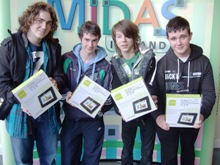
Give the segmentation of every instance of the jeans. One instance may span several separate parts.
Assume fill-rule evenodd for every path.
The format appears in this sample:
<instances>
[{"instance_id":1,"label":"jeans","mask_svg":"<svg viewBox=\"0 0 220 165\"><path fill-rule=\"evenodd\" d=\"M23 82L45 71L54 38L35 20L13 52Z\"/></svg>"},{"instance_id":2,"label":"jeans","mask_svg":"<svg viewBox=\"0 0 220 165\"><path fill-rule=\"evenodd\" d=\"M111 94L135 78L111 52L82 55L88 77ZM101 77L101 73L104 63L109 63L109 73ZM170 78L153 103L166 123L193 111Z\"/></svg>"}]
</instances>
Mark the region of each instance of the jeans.
<instances>
[{"instance_id":1,"label":"jeans","mask_svg":"<svg viewBox=\"0 0 220 165\"><path fill-rule=\"evenodd\" d=\"M82 141L84 145L84 149L82 157L82 165L99 165L99 161L101 154L104 136L104 124L103 119L98 120L86 121L76 121L69 119L65 119L62 127L61 134L61 164L64 165L79 165L79 161L81 153L82 147Z\"/></svg>"},{"instance_id":2,"label":"jeans","mask_svg":"<svg viewBox=\"0 0 220 165\"><path fill-rule=\"evenodd\" d=\"M20 138L11 137L11 142L13 150L14 157L15 159L16 165L32 165L33 163L33 153L34 143L36 140L36 145L39 157L40 163L42 165L54 165L56 164L55 160L56 156L57 142L57 134L52 134L51 129L50 131L50 126L48 118L48 113L46 112L36 119L32 119L32 134L28 136L29 137L24 139Z\"/></svg>"},{"instance_id":3,"label":"jeans","mask_svg":"<svg viewBox=\"0 0 220 165\"><path fill-rule=\"evenodd\" d=\"M155 122L153 118L152 118L150 114L146 115L141 119L135 119L129 122L122 121L122 133L123 147L121 159L122 161L122 165L133 165L133 148L134 146L137 129L137 127L140 127L141 147L141 156L140 165L152 165L152 157L155 140L156 131L155 130Z\"/></svg>"}]
</instances>

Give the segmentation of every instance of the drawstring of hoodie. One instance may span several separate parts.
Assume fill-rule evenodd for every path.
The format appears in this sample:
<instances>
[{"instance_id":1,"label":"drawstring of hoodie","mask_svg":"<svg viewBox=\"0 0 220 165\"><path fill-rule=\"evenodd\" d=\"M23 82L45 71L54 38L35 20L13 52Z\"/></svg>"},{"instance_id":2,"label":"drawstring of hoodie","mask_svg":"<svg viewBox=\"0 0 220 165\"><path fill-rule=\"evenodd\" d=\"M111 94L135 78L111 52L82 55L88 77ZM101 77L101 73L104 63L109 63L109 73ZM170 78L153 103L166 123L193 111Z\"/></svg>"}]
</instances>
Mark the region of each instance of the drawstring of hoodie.
<instances>
[{"instance_id":1,"label":"drawstring of hoodie","mask_svg":"<svg viewBox=\"0 0 220 165\"><path fill-rule=\"evenodd\" d=\"M180 62L179 61L181 60L177 59L177 65L178 63L177 68L177 84L179 82L180 72Z\"/></svg>"},{"instance_id":2,"label":"drawstring of hoodie","mask_svg":"<svg viewBox=\"0 0 220 165\"><path fill-rule=\"evenodd\" d=\"M92 72L91 79L94 80L94 75L95 71L96 63L93 64Z\"/></svg>"},{"instance_id":3,"label":"drawstring of hoodie","mask_svg":"<svg viewBox=\"0 0 220 165\"><path fill-rule=\"evenodd\" d=\"M189 85L190 75L190 60L188 63L188 71L187 84L187 89L189 89Z\"/></svg>"},{"instance_id":4,"label":"drawstring of hoodie","mask_svg":"<svg viewBox=\"0 0 220 165\"><path fill-rule=\"evenodd\" d=\"M91 79L94 80L94 75L95 71L96 63L93 63L92 72ZM79 69L79 71L77 77L77 81L76 79L77 83L79 83L81 74L81 69ZM79 68L83 67L82 66L80 60L81 59L78 59L78 62Z\"/></svg>"},{"instance_id":5,"label":"drawstring of hoodie","mask_svg":"<svg viewBox=\"0 0 220 165\"><path fill-rule=\"evenodd\" d=\"M149 83L151 85L152 85L155 78L157 67L157 59L155 55L155 60L156 60L155 64L155 68L153 74Z\"/></svg>"},{"instance_id":6,"label":"drawstring of hoodie","mask_svg":"<svg viewBox=\"0 0 220 165\"><path fill-rule=\"evenodd\" d=\"M76 82L77 82L78 85L79 82L81 73L81 69L80 69L79 69ZM78 57L78 62L77 60L79 67L80 68L81 68L81 63L79 58Z\"/></svg>"}]
</instances>

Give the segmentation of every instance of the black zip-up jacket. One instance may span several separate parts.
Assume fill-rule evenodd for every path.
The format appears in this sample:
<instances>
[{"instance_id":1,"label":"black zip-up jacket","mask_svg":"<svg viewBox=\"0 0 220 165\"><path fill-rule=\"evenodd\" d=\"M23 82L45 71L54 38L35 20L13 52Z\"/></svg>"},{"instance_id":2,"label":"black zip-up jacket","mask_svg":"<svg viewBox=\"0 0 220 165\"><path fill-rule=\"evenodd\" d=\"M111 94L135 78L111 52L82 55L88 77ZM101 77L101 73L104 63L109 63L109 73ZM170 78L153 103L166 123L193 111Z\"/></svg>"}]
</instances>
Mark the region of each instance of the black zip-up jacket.
<instances>
[{"instance_id":1,"label":"black zip-up jacket","mask_svg":"<svg viewBox=\"0 0 220 165\"><path fill-rule=\"evenodd\" d=\"M164 57L159 60L157 70L156 79L158 86L158 110L151 113L155 119L161 114L165 114L166 100L166 93L191 94L199 94L202 96L201 113L205 119L211 114L212 109L215 102L215 90L213 76L212 68L209 59L203 55L203 49L195 45L191 44L191 52L189 57L186 62L182 62L174 53L172 49L170 48Z\"/></svg>"},{"instance_id":2,"label":"black zip-up jacket","mask_svg":"<svg viewBox=\"0 0 220 165\"><path fill-rule=\"evenodd\" d=\"M3 40L1 44L0 51L0 96L6 100L11 103L19 103L15 97L13 95L11 91L20 84L22 83L25 75L26 63L26 59L27 53L26 49L28 45L28 41L25 35L25 34L20 31L16 33L11 34L10 30L9 32L11 36ZM54 77L53 78L57 83L59 88L63 88L64 84L64 76L62 68L61 53L61 47L59 43L58 44L58 39L52 39L54 40L50 40L50 42L46 42L46 45L49 57L47 69L49 78L50 77Z\"/></svg>"}]
</instances>

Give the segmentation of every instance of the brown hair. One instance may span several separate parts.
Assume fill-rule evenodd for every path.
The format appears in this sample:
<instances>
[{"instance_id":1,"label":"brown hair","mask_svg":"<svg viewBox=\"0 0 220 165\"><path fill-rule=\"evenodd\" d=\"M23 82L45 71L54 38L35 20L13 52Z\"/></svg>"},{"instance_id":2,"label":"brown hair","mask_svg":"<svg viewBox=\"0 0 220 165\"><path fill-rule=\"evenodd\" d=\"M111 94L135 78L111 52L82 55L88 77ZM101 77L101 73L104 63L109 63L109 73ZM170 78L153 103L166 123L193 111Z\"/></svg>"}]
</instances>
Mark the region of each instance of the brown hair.
<instances>
[{"instance_id":1,"label":"brown hair","mask_svg":"<svg viewBox=\"0 0 220 165\"><path fill-rule=\"evenodd\" d=\"M125 20L122 20L115 24L112 29L112 36L116 50L117 53L121 56L122 56L121 50L119 48L116 44L116 31L119 31L123 33L126 37L131 38L134 40L134 46L133 44L135 52L135 53L139 51L139 45L141 40L139 34L139 30L137 25L129 20L123 19Z\"/></svg>"},{"instance_id":2,"label":"brown hair","mask_svg":"<svg viewBox=\"0 0 220 165\"><path fill-rule=\"evenodd\" d=\"M58 24L58 20L55 11L51 5L45 2L37 2L27 8L27 10L23 12L22 16L19 17L19 21L18 19L20 25L19 30L20 30L24 33L27 33L29 29L31 24L33 23L34 19L38 14L39 16L40 11L45 11L49 13L51 17L52 21L51 29L47 36L46 35L45 39L52 39L53 37L54 32L57 30Z\"/></svg>"},{"instance_id":3,"label":"brown hair","mask_svg":"<svg viewBox=\"0 0 220 165\"><path fill-rule=\"evenodd\" d=\"M83 38L83 34L85 33L89 33L95 36L98 36L98 39L102 38L101 37L101 30L97 23L90 21L88 21L84 23L80 28L78 35L81 40Z\"/></svg>"},{"instance_id":4,"label":"brown hair","mask_svg":"<svg viewBox=\"0 0 220 165\"><path fill-rule=\"evenodd\" d=\"M169 20L168 24L166 26L166 34L168 38L168 33L173 32L177 32L175 31L187 29L188 33L190 34L191 32L189 23L185 18L178 16L175 17Z\"/></svg>"}]
</instances>

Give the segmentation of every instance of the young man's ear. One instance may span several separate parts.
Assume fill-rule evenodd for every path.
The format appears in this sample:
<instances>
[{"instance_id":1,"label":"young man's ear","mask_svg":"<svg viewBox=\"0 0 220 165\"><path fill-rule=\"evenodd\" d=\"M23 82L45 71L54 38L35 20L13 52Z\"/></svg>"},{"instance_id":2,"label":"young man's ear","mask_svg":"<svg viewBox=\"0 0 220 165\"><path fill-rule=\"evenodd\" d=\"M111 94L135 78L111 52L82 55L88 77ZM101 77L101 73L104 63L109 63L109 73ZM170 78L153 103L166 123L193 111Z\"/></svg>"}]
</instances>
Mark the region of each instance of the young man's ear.
<instances>
[{"instance_id":1,"label":"young man's ear","mask_svg":"<svg viewBox=\"0 0 220 165\"><path fill-rule=\"evenodd\" d=\"M192 38L193 33L191 31L190 33L190 41Z\"/></svg>"}]
</instances>

